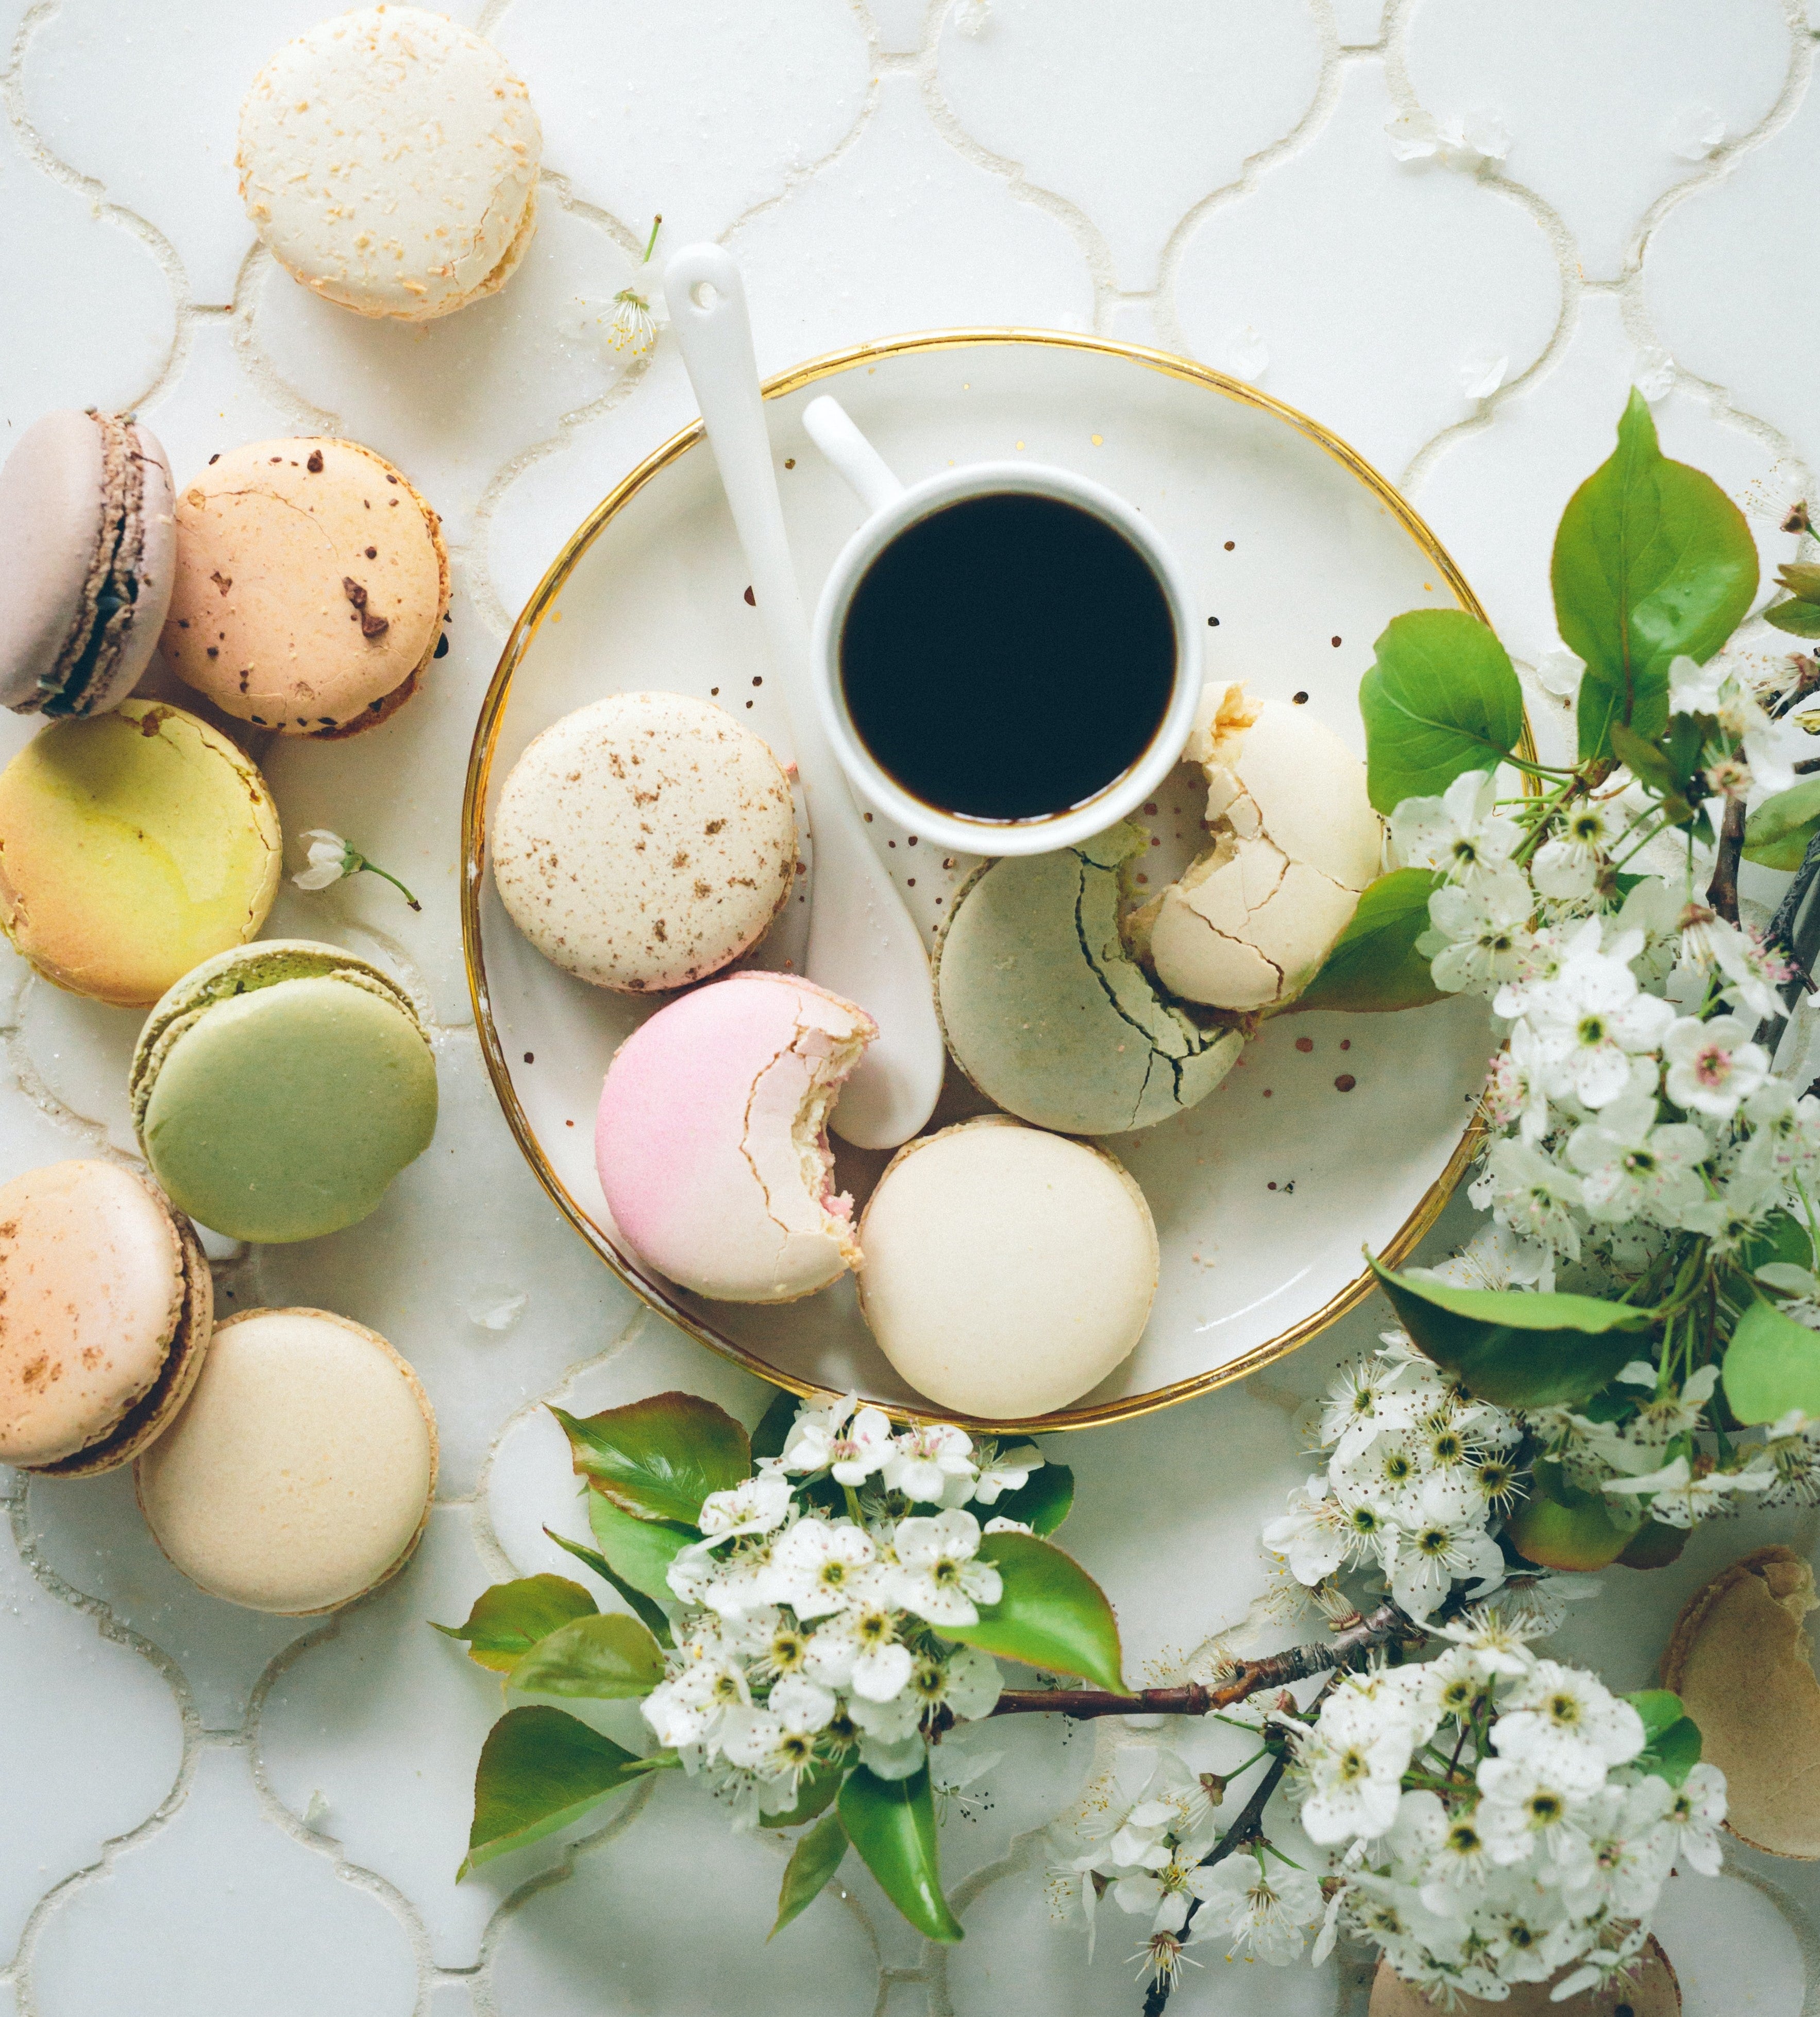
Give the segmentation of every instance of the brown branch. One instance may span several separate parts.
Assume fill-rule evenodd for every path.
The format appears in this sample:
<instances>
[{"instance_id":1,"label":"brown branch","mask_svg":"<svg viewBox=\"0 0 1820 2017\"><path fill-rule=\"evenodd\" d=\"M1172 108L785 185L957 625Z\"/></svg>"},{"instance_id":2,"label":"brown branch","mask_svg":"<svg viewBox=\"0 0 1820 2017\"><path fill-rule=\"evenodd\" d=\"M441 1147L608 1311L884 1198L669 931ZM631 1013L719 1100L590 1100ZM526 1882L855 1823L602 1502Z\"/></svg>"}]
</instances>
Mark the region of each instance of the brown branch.
<instances>
[{"instance_id":1,"label":"brown branch","mask_svg":"<svg viewBox=\"0 0 1820 2017\"><path fill-rule=\"evenodd\" d=\"M1706 893L1709 904L1721 918L1735 926L1739 922L1738 874L1744 844L1746 826L1745 806L1741 796L1728 798L1714 871Z\"/></svg>"}]
</instances>

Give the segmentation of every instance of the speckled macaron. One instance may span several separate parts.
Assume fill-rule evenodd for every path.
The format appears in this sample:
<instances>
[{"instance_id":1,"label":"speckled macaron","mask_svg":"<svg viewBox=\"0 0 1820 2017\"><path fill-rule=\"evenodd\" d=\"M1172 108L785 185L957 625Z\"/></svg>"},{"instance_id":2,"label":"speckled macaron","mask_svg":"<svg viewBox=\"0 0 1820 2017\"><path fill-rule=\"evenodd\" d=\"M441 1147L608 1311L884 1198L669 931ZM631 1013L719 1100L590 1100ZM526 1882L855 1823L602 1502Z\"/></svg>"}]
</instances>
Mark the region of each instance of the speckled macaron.
<instances>
[{"instance_id":1,"label":"speckled macaron","mask_svg":"<svg viewBox=\"0 0 1820 2017\"><path fill-rule=\"evenodd\" d=\"M276 809L257 767L225 736L188 713L164 704L129 699L113 712L49 724L0 774L0 920L15 947L45 976L69 990L119 1005L146 1007L198 962L252 938L263 923L277 892L283 844Z\"/></svg>"},{"instance_id":2,"label":"speckled macaron","mask_svg":"<svg viewBox=\"0 0 1820 2017\"><path fill-rule=\"evenodd\" d=\"M177 575L161 642L172 671L228 715L288 736L332 738L357 733L388 719L415 691L439 645L449 595L449 562L438 516L400 471L370 449L342 439L302 438L259 442L219 454L177 495Z\"/></svg>"},{"instance_id":3,"label":"speckled macaron","mask_svg":"<svg viewBox=\"0 0 1820 2017\"><path fill-rule=\"evenodd\" d=\"M863 1315L897 1373L941 1409L996 1423L1028 1420L1066 1406L1099 1384L1135 1348L1146 1326L1157 1279L1159 1252L1154 1221L1139 1187L1114 1156L1092 1146L994 1114L912 1140L894 1156L868 1200L860 1224L858 1277Z\"/></svg>"},{"instance_id":4,"label":"speckled macaron","mask_svg":"<svg viewBox=\"0 0 1820 2017\"><path fill-rule=\"evenodd\" d=\"M209 961L187 975L154 1006L136 1046L128 1083L134 1122L153 1172L175 1202L204 1225L237 1239L278 1243L320 1237L365 1218L377 1205L392 1179L430 1144L438 1111L435 1063L427 1034L408 995L382 969L337 947L308 941L265 940Z\"/></svg>"},{"instance_id":5,"label":"speckled macaron","mask_svg":"<svg viewBox=\"0 0 1820 2017\"><path fill-rule=\"evenodd\" d=\"M245 1607L290 1616L337 1609L383 1583L408 1561L424 1528L435 1489L438 1452L435 1415L410 1365L380 1335L346 1318L309 1308L247 1311L223 1322L189 1402L169 1433L140 1458L135 1472L139 1503L158 1545L178 1568L205 1591Z\"/></svg>"},{"instance_id":6,"label":"speckled macaron","mask_svg":"<svg viewBox=\"0 0 1820 2017\"><path fill-rule=\"evenodd\" d=\"M1063 1133L1104 1135L1146 1128L1196 1106L1219 1085L1237 1059L1244 1041L1236 1031L1201 1029L1162 997L1124 946L1119 928L1122 868L1147 846L1142 828L1127 822L1076 848L987 864L958 890L935 945L937 1002L949 1048L962 1071L983 1094L1016 1116Z\"/></svg>"},{"instance_id":7,"label":"speckled macaron","mask_svg":"<svg viewBox=\"0 0 1820 2017\"><path fill-rule=\"evenodd\" d=\"M241 108L236 160L242 200L259 236L293 276L323 297L365 315L423 322L497 291L515 270L534 233L541 132L527 92L493 45L439 15L411 7L383 6L333 16L283 47L261 70Z\"/></svg>"},{"instance_id":8,"label":"speckled macaron","mask_svg":"<svg viewBox=\"0 0 1820 2017\"><path fill-rule=\"evenodd\" d=\"M125 1464L163 1433L194 1383L211 1339L213 1309L212 1277L193 1229L150 1182L119 1166L96 1160L72 1160L29 1171L0 1188L0 1462L60 1476L90 1476Z\"/></svg>"},{"instance_id":9,"label":"speckled macaron","mask_svg":"<svg viewBox=\"0 0 1820 2017\"><path fill-rule=\"evenodd\" d=\"M789 785L768 745L717 706L679 694L640 691L612 696L569 714L543 732L518 758L501 792L489 844L495 883L507 913L533 945L555 964L593 984L633 994L677 988L713 974L754 945L788 899L796 877L796 829Z\"/></svg>"}]
</instances>

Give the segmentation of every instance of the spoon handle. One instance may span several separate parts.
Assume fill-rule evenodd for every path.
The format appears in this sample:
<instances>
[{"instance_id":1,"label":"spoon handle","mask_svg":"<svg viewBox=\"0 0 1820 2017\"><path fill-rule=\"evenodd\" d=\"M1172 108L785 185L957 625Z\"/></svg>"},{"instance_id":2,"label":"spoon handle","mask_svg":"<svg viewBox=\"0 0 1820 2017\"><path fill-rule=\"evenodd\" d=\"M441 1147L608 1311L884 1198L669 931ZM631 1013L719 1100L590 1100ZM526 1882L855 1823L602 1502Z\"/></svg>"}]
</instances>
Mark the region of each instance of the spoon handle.
<instances>
[{"instance_id":1,"label":"spoon handle","mask_svg":"<svg viewBox=\"0 0 1820 2017\"><path fill-rule=\"evenodd\" d=\"M944 1059L926 956L916 926L868 838L822 726L812 684L808 630L789 554L742 282L736 265L723 248L705 244L681 247L667 262L664 283L670 313L746 561L786 708L814 844L814 882L806 964L809 979L868 1010L880 1033L842 1094L830 1124L846 1141L868 1148L895 1147L926 1123L940 1091Z\"/></svg>"}]
</instances>

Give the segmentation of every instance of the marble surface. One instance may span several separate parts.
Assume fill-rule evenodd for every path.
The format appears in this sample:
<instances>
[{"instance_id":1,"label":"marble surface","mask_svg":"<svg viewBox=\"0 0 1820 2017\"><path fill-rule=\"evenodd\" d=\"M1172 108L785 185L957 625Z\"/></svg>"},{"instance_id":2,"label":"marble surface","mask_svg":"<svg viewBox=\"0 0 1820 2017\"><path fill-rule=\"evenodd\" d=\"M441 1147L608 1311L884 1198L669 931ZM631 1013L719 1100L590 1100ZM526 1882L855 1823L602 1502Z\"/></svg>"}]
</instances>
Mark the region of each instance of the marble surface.
<instances>
[{"instance_id":1,"label":"marble surface","mask_svg":"<svg viewBox=\"0 0 1820 2017\"><path fill-rule=\"evenodd\" d=\"M282 898L271 929L344 940L397 971L433 1020L444 1102L437 1141L367 1222L330 1239L224 1262L223 1304L326 1304L384 1331L418 1366L443 1425L442 1500L410 1571L335 1620L278 1621L229 1610L185 1584L145 1535L125 1480L5 1485L13 1550L0 1548L0 2010L27 2017L591 2017L723 2008L961 2017L1136 2009L1118 1922L1089 1968L1078 1934L1046 1923L1039 1832L1089 1771L1092 1734L1008 1725L990 1809L946 1824L943 1856L969 1937L952 1952L924 1948L861 1877L764 1946L781 1858L668 1785L457 1888L473 1757L498 1701L492 1681L426 1628L501 1574L567 1565L541 1532L579 1518L545 1400L587 1409L680 1384L755 1416L762 1390L643 1312L565 1226L525 1170L496 1109L471 1027L457 925L459 794L474 714L511 617L570 527L619 474L693 411L673 347L630 365L601 341L600 312L634 268L652 215L728 244L745 266L765 367L902 328L1004 322L1089 330L1190 352L1313 411L1407 486L1475 584L1526 670L1552 644L1544 560L1565 491L1602 457L1626 384L1644 380L1669 449L1718 475L1765 539L1820 470L1820 283L1803 254L1820 189L1812 70L1820 8L1784 0L465 0L452 11L496 40L531 86L547 137L539 236L503 294L427 330L361 323L296 288L255 245L233 188L233 114L258 63L323 9L312 0L0 0L0 207L10 270L0 305L0 450L50 405L137 406L185 476L220 448L273 433L343 431L399 461L446 516L456 575L451 653L396 722L348 745L281 745L267 764L288 832L330 825L417 888L421 917L375 882ZM1270 1633L1255 1532L1299 1471L1295 1412L1374 1328L1367 1311L1262 1377L1157 1416L1069 1438L1080 1494L1067 1539L1118 1603L1132 1672L1165 1677L1211 1637ZM0 954L0 1176L71 1154L131 1155L123 1080L137 1018L56 994ZM1723 1877L1680 1886L1663 1927L1692 2012L1790 2017L1820 2008L1820 1875L1737 1850ZM1671 1571L1612 1574L1569 1643L1622 1687L1644 1683L1680 1602L1722 1562L1772 1534L1811 1546L1815 1522L1757 1517L1704 1531ZM1212 1961L1183 1985L1182 2013L1362 2010L1356 1965L1284 1973Z\"/></svg>"}]
</instances>

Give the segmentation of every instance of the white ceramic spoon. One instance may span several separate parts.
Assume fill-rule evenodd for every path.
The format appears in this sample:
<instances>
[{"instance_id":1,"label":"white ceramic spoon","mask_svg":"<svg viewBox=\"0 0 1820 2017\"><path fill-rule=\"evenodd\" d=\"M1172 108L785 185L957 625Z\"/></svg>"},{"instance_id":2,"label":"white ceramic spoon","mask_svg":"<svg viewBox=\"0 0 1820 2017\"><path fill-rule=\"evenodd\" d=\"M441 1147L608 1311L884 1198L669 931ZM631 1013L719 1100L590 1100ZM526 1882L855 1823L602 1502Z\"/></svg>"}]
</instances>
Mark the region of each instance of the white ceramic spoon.
<instances>
[{"instance_id":1,"label":"white ceramic spoon","mask_svg":"<svg viewBox=\"0 0 1820 2017\"><path fill-rule=\"evenodd\" d=\"M858 1147L891 1148L909 1138L929 1120L941 1088L944 1060L928 962L918 929L872 843L822 726L811 684L809 636L786 539L742 287L736 265L720 247L702 243L680 248L666 262L664 285L670 312L751 575L753 594L783 693L813 841L813 886L806 965L808 978L869 1011L879 1033L837 1102L831 1123L836 1132Z\"/></svg>"}]
</instances>

